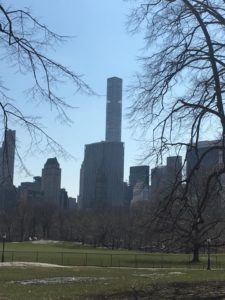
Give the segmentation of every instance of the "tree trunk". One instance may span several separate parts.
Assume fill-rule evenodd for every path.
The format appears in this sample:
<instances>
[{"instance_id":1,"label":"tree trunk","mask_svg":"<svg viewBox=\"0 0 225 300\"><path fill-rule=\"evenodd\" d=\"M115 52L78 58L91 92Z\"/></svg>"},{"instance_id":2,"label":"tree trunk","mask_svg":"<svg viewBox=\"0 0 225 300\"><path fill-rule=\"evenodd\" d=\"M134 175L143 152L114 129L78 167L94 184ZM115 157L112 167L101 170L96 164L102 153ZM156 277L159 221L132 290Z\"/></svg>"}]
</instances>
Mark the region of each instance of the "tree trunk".
<instances>
[{"instance_id":1,"label":"tree trunk","mask_svg":"<svg viewBox=\"0 0 225 300\"><path fill-rule=\"evenodd\" d=\"M199 255L199 246L197 245L195 245L193 251L192 263L195 263L200 262Z\"/></svg>"}]
</instances>

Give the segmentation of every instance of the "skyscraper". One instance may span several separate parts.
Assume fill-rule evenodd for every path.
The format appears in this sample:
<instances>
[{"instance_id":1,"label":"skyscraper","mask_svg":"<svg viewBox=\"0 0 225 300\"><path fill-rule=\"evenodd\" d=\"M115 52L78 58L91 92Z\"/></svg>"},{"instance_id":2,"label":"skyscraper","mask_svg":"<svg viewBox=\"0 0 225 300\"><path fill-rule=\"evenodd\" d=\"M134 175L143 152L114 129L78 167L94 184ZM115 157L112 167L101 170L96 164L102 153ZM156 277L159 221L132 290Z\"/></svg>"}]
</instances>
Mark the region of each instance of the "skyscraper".
<instances>
[{"instance_id":1,"label":"skyscraper","mask_svg":"<svg viewBox=\"0 0 225 300\"><path fill-rule=\"evenodd\" d=\"M149 186L149 166L145 165L142 166L136 166L130 167L129 185L133 188L131 189L133 189L137 182L142 182L146 188L147 187Z\"/></svg>"},{"instance_id":2,"label":"skyscraper","mask_svg":"<svg viewBox=\"0 0 225 300\"><path fill-rule=\"evenodd\" d=\"M164 195L166 191L167 181L166 183L167 175L167 166L158 166L156 167L151 169L151 199L156 200L157 200L163 196L161 195Z\"/></svg>"},{"instance_id":3,"label":"skyscraper","mask_svg":"<svg viewBox=\"0 0 225 300\"><path fill-rule=\"evenodd\" d=\"M182 157L180 156L169 156L171 157L167 157L167 165L165 166L158 166L152 169L151 172L151 197L154 201L154 199L158 199L170 196L172 192L175 188L178 189L178 186L181 186L182 174Z\"/></svg>"},{"instance_id":4,"label":"skyscraper","mask_svg":"<svg viewBox=\"0 0 225 300\"><path fill-rule=\"evenodd\" d=\"M18 200L21 201L27 201L30 203L35 203L39 202L43 200L43 192L41 192L41 184L42 178L39 176L35 176L33 182L21 182L21 184L18 188Z\"/></svg>"},{"instance_id":5,"label":"skyscraper","mask_svg":"<svg viewBox=\"0 0 225 300\"><path fill-rule=\"evenodd\" d=\"M41 181L42 186L42 190L44 194L44 197L45 201L50 203L58 207L59 207L60 203L60 196L61 176L61 169L58 162L56 158L49 158L45 164L43 169L42 170L42 183Z\"/></svg>"},{"instance_id":6,"label":"skyscraper","mask_svg":"<svg viewBox=\"0 0 225 300\"><path fill-rule=\"evenodd\" d=\"M196 194L195 191L196 190L204 194L204 191L206 191L206 185L209 191L209 185L208 180L212 175L210 186L210 191L215 190L219 190L220 183L225 187L225 177L224 173L219 176L213 175L213 173L217 174L216 173L223 168L223 148L221 140L214 140L210 141L199 141L197 145L187 147L186 162L187 160L187 179L189 190Z\"/></svg>"},{"instance_id":7,"label":"skyscraper","mask_svg":"<svg viewBox=\"0 0 225 300\"><path fill-rule=\"evenodd\" d=\"M171 157L167 157L167 187L170 191L174 186L174 184L177 184L181 182L182 178L182 157L180 156L169 156Z\"/></svg>"},{"instance_id":8,"label":"skyscraper","mask_svg":"<svg viewBox=\"0 0 225 300\"><path fill-rule=\"evenodd\" d=\"M213 140L211 141L199 141L197 146L193 147L194 148L188 147L187 150L186 158L187 162L187 175L191 175L190 174L194 169L195 171L195 175L199 174L201 176L211 173L215 170L216 167L217 169L222 161L223 150L222 149L222 144L220 140Z\"/></svg>"},{"instance_id":9,"label":"skyscraper","mask_svg":"<svg viewBox=\"0 0 225 300\"><path fill-rule=\"evenodd\" d=\"M119 142L100 142L91 144L85 146L85 152L84 159L81 170L80 183L80 193L78 205L81 208L93 208L99 205L114 206L121 206L123 203L123 182L124 160L124 150L123 143Z\"/></svg>"},{"instance_id":10,"label":"skyscraper","mask_svg":"<svg viewBox=\"0 0 225 300\"><path fill-rule=\"evenodd\" d=\"M106 141L111 142L120 142L121 140L121 133L122 111L122 79L121 79L117 77L107 78L107 93L106 114L106 138L105 136Z\"/></svg>"},{"instance_id":11,"label":"skyscraper","mask_svg":"<svg viewBox=\"0 0 225 300\"><path fill-rule=\"evenodd\" d=\"M10 130L8 129L5 134L5 136L4 141L1 148L0 149L0 185L4 187L12 187L13 185L14 168L15 150L15 136L16 132L14 130Z\"/></svg>"},{"instance_id":12,"label":"skyscraper","mask_svg":"<svg viewBox=\"0 0 225 300\"><path fill-rule=\"evenodd\" d=\"M143 196L145 196L145 200L146 199L148 198L149 184L149 166L145 165L141 166L134 166L130 167L129 183L130 195L130 201L135 196L134 194L138 194L138 197L139 199L144 198ZM135 193L134 193L134 189L135 189ZM144 194L143 192L144 190Z\"/></svg>"},{"instance_id":13,"label":"skyscraper","mask_svg":"<svg viewBox=\"0 0 225 300\"><path fill-rule=\"evenodd\" d=\"M123 205L123 196L124 186L123 182L124 162L124 145L121 141L121 130L122 108L122 79L115 77L107 78L107 92L106 115L106 141L99 142L86 145L85 148L84 160L81 168L80 179L80 189L78 201L78 206L82 208L93 208L100 205L107 206L119 206Z\"/></svg>"}]
</instances>

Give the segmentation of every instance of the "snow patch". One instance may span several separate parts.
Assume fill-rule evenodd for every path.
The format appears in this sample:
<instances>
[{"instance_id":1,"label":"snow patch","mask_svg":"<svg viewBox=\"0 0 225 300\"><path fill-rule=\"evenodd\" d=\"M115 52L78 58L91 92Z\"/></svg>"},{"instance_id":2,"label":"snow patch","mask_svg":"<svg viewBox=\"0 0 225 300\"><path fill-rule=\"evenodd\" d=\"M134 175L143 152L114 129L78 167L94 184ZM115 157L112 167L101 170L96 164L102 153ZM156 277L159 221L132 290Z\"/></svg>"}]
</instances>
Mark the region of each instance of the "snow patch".
<instances>
[{"instance_id":1,"label":"snow patch","mask_svg":"<svg viewBox=\"0 0 225 300\"><path fill-rule=\"evenodd\" d=\"M167 274L174 275L180 275L185 273L179 272L170 272Z\"/></svg>"},{"instance_id":2,"label":"snow patch","mask_svg":"<svg viewBox=\"0 0 225 300\"><path fill-rule=\"evenodd\" d=\"M0 262L0 267L40 267L57 268L69 268L72 266L65 266L53 264L44 263L30 262L2 262L1 264Z\"/></svg>"},{"instance_id":3,"label":"snow patch","mask_svg":"<svg viewBox=\"0 0 225 300\"><path fill-rule=\"evenodd\" d=\"M87 277L53 277L51 278L32 279L26 280L11 281L8 283L13 284L29 285L34 284L42 284L40 285L47 284L56 284L60 283L61 284L79 282L88 281L105 280L105 278Z\"/></svg>"},{"instance_id":4,"label":"snow patch","mask_svg":"<svg viewBox=\"0 0 225 300\"><path fill-rule=\"evenodd\" d=\"M54 243L52 244L61 243L59 241L51 240L46 240L40 239L42 240L36 240L31 242L31 243L36 244L51 244Z\"/></svg>"}]
</instances>

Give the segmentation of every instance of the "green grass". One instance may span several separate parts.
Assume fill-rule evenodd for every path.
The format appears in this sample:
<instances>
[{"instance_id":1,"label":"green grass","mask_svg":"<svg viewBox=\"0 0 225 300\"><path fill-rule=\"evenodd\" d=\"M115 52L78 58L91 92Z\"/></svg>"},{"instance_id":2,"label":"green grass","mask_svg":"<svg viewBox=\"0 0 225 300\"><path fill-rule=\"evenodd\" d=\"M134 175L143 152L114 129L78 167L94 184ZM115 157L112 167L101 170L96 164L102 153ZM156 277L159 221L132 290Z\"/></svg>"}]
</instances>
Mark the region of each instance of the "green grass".
<instances>
[{"instance_id":1,"label":"green grass","mask_svg":"<svg viewBox=\"0 0 225 300\"><path fill-rule=\"evenodd\" d=\"M172 268L177 267L202 268L203 269L207 267L207 255L201 255L201 262L198 264L191 264L191 254L178 254L156 253L144 253L139 251L115 250L100 248L85 247L75 243L69 242L65 242L42 244L27 242L23 242L21 243L7 243L5 250L5 261L23 261L49 263L72 266L89 266L112 267L110 266L119 267L161 267L159 268L168 267ZM225 254L211 254L211 264L213 268L225 268Z\"/></svg>"},{"instance_id":2,"label":"green grass","mask_svg":"<svg viewBox=\"0 0 225 300\"><path fill-rule=\"evenodd\" d=\"M82 267L60 268L20 267L0 267L0 299L23 300L50 299L54 300L65 299L104 299L127 299L136 293L141 293L150 294L153 290L158 289L161 294L164 293L165 287L172 292L175 284L182 283L186 283L194 284L198 283L208 284L210 282L221 282L225 280L225 275L224 271L211 271L201 270L179 269L145 269L111 268L100 268ZM88 277L92 279L79 282L65 284L38 284L22 285L19 283L12 283L13 280L19 281L19 280L40 278L63 277L70 277L68 276L79 277Z\"/></svg>"},{"instance_id":3,"label":"green grass","mask_svg":"<svg viewBox=\"0 0 225 300\"><path fill-rule=\"evenodd\" d=\"M178 293L184 293L191 296L184 299L194 299L194 295L208 293L219 289L225 279L225 274L224 270L215 269L211 271L206 271L207 259L206 255L201 255L201 263L193 265L190 262L191 255L183 254L179 254L145 253L137 251L119 250L114 250L99 248L83 247L74 243L65 242L45 244L34 244L30 242L25 242L21 243L6 243L5 261L26 261L43 262L68 265L73 267L52 268L48 267L36 267L32 266L22 267L0 267L0 300L35 300L40 299L44 300L81 299L132 299L144 297L152 299L176 299L174 295ZM23 285L17 281L31 279L52 278L57 276L58 278L71 277L80 278L81 281L69 283L41 284L35 284ZM212 263L212 267L219 266L225 266L225 254L220 254L216 255L212 254L211 257ZM114 268L105 268L112 265ZM158 267L152 269L146 267ZM121 266L127 266L127 269ZM96 268L95 265L101 266Z\"/></svg>"}]
</instances>

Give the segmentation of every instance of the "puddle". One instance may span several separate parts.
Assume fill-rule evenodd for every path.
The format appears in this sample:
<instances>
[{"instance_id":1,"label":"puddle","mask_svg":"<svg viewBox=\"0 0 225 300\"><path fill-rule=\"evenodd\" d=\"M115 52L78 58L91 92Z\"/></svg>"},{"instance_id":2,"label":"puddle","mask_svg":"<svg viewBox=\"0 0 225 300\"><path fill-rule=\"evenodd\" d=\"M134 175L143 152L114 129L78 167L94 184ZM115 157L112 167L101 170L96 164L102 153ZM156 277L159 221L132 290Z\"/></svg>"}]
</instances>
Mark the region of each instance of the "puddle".
<instances>
[{"instance_id":1,"label":"puddle","mask_svg":"<svg viewBox=\"0 0 225 300\"><path fill-rule=\"evenodd\" d=\"M46 284L56 284L61 283L61 284L78 282L89 281L89 282L93 281L102 280L106 280L106 278L85 277L53 277L51 278L32 279L27 280L11 281L8 283L15 284L25 285Z\"/></svg>"},{"instance_id":2,"label":"puddle","mask_svg":"<svg viewBox=\"0 0 225 300\"><path fill-rule=\"evenodd\" d=\"M45 263L29 262L0 262L0 267L39 267L56 268L70 268L73 266L66 266L53 264Z\"/></svg>"},{"instance_id":3,"label":"puddle","mask_svg":"<svg viewBox=\"0 0 225 300\"><path fill-rule=\"evenodd\" d=\"M147 273L137 274L133 274L133 276L142 277L156 278L157 279L161 277L165 277L169 275L179 275L184 274L183 272L175 271L173 272L169 272L168 274L164 273Z\"/></svg>"}]
</instances>

